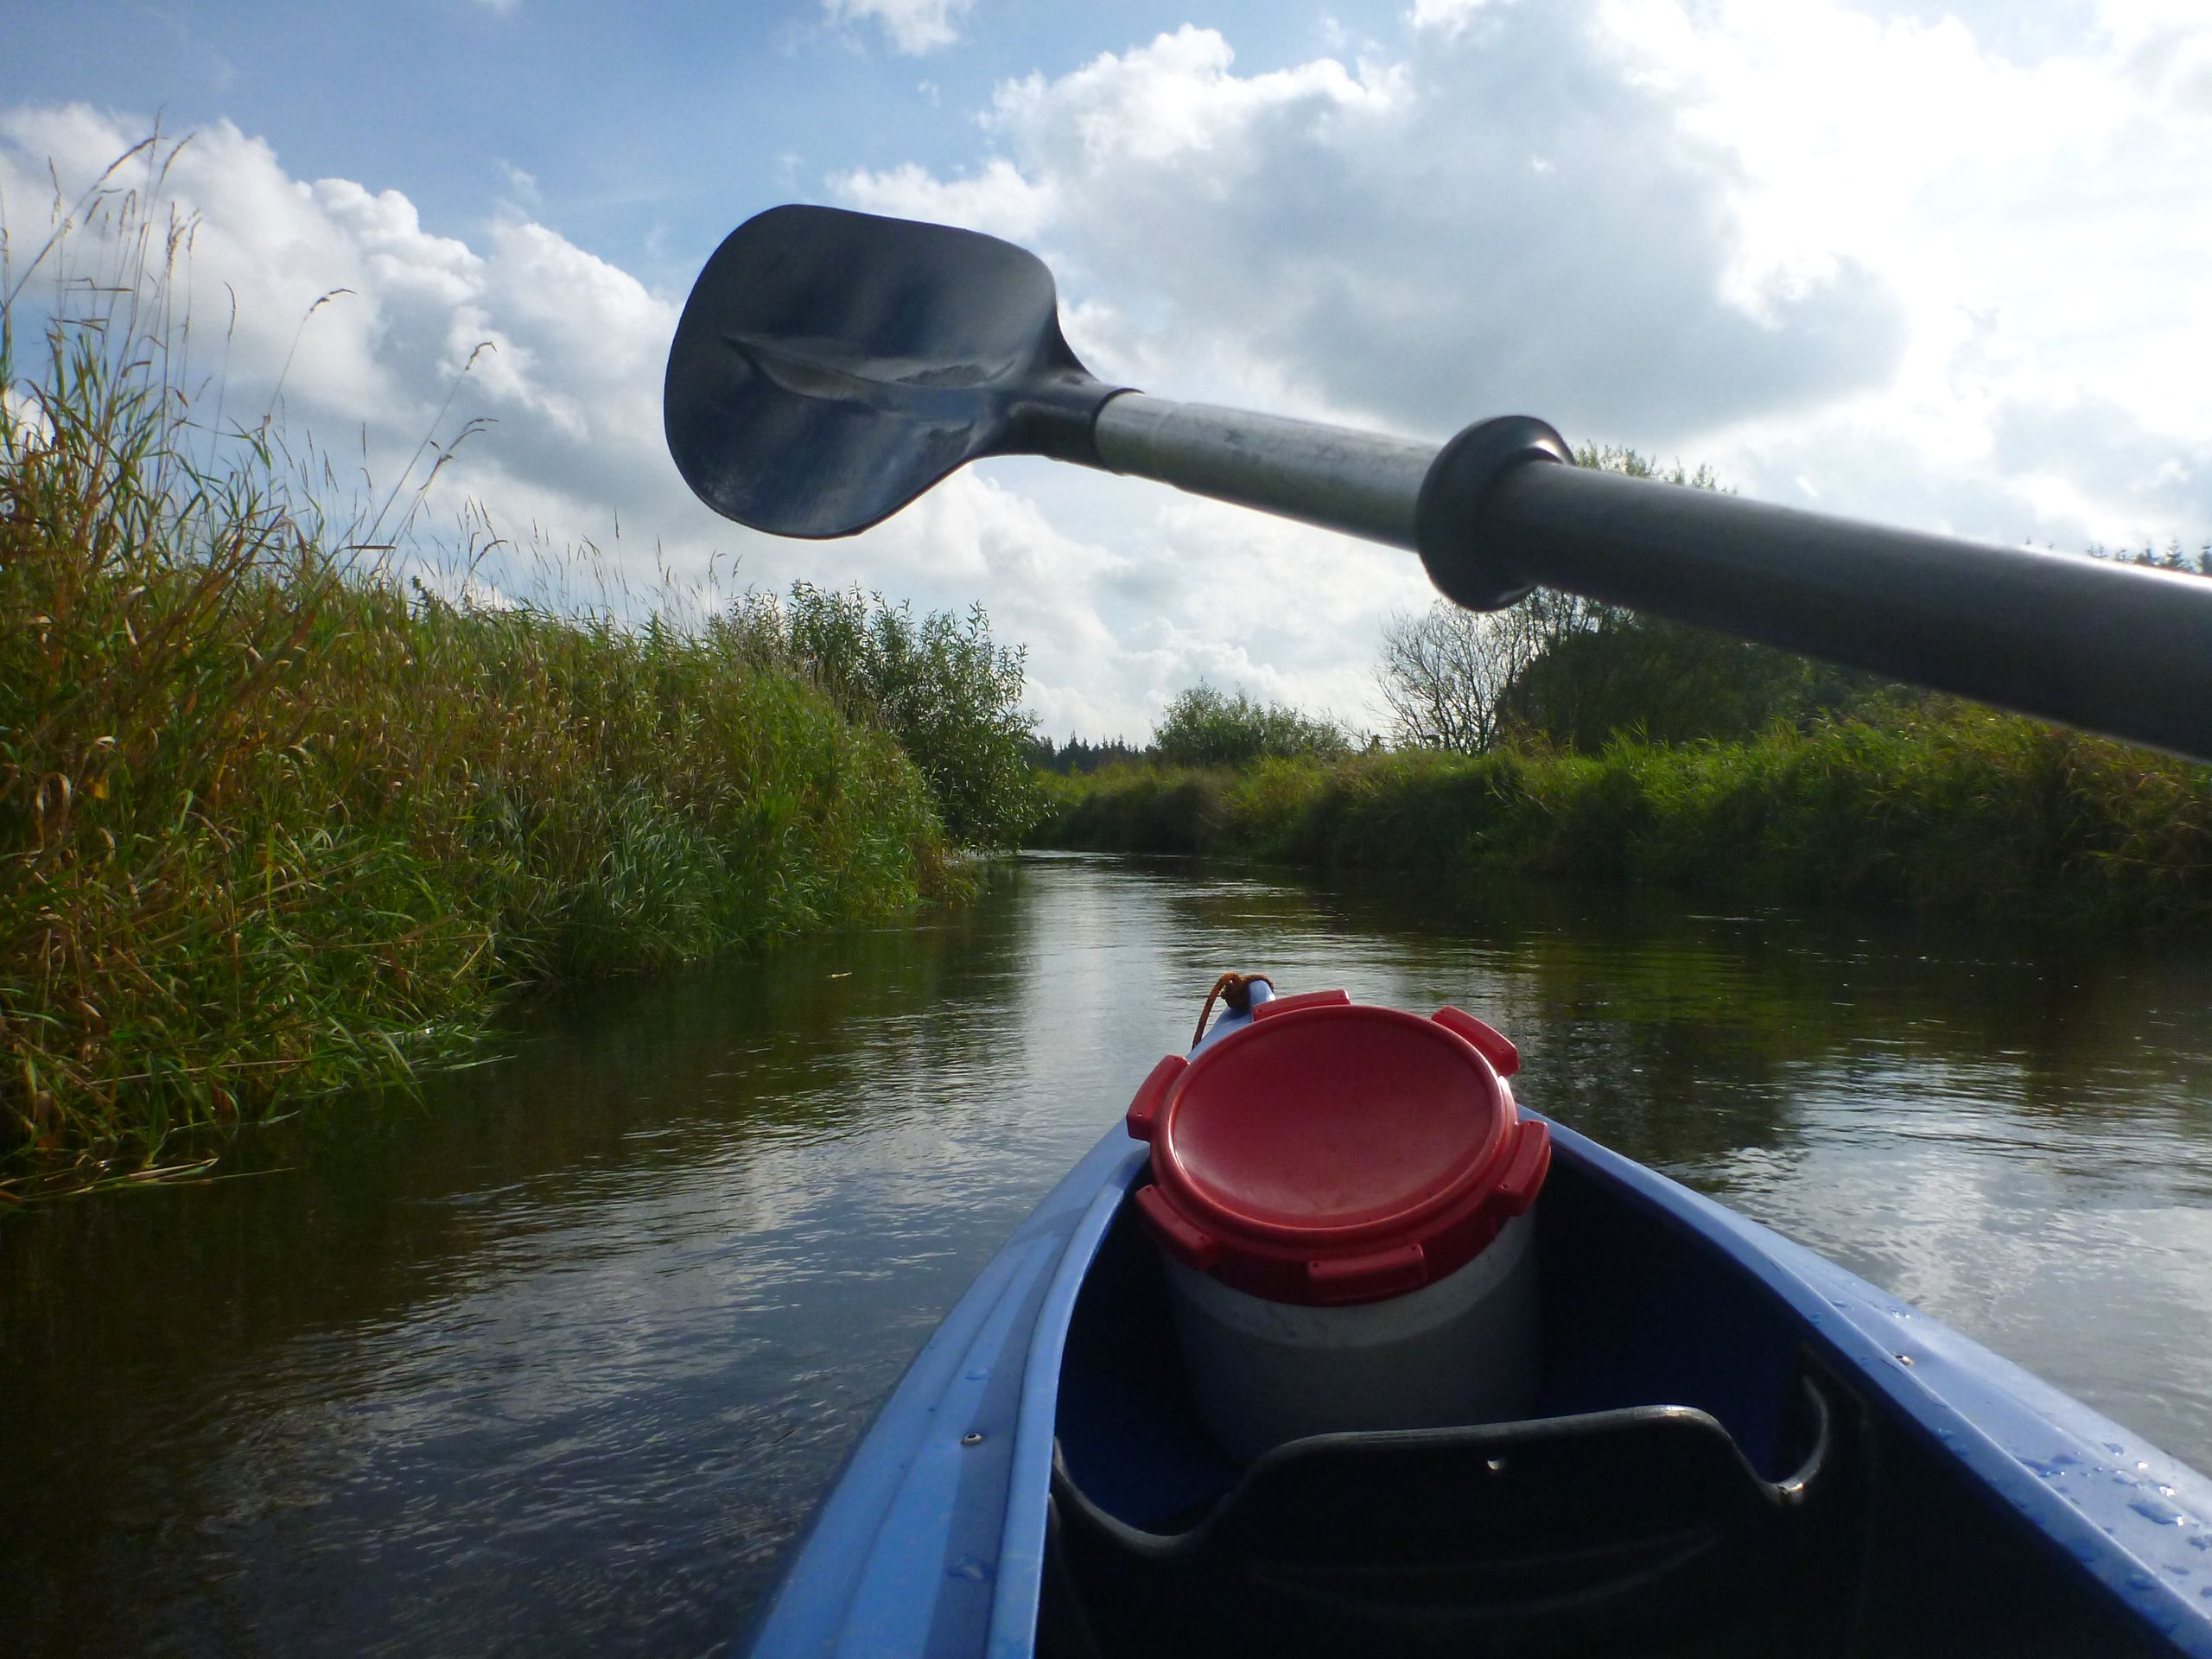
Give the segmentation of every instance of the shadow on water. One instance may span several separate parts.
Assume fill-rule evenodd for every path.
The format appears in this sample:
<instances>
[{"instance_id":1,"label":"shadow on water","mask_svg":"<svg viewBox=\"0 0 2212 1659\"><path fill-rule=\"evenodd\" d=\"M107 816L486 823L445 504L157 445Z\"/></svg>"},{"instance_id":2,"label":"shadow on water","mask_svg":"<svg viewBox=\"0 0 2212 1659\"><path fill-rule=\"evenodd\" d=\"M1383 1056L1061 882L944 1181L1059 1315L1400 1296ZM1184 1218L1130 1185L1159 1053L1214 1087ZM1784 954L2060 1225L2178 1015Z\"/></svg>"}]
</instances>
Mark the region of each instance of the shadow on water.
<instances>
[{"instance_id":1,"label":"shadow on water","mask_svg":"<svg viewBox=\"0 0 2212 1659\"><path fill-rule=\"evenodd\" d=\"M325 1106L240 1144L213 1185L86 1198L0 1227L0 1396L10 1490L0 1511L0 1624L17 1652L709 1651L739 1631L812 1503L907 1357L1027 1206L1115 1117L1154 1058L1186 1041L1198 994L1228 964L1421 1009L1455 1001L1506 1028L1522 1046L1525 1101L1756 1214L1940 1313L2201 1464L2212 1463L2211 1066L2202 952L2094 950L1886 919L1692 914L1632 895L1580 891L1444 892L1398 881L1321 885L1191 863L1043 857L1005 868L973 906L921 925L809 942L684 982L599 988L539 1001L499 1062L435 1082L421 1104Z\"/></svg>"}]
</instances>

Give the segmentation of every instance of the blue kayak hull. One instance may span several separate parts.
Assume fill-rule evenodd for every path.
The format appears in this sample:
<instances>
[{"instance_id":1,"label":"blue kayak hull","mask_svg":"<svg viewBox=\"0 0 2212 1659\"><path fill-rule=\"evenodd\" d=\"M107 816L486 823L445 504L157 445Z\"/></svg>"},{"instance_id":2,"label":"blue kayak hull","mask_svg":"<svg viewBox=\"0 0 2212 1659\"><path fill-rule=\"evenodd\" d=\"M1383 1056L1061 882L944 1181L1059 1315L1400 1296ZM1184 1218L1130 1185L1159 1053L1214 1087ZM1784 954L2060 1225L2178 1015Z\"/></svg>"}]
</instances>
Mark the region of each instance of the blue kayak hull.
<instances>
[{"instance_id":1,"label":"blue kayak hull","mask_svg":"<svg viewBox=\"0 0 2212 1659\"><path fill-rule=\"evenodd\" d=\"M1631 1352L1591 1347L1560 1370L1585 1378L1561 1411L1618 1406L1656 1389L1724 1423L1753 1464L1776 1461L1781 1430L1761 1389L1735 1386L1801 1353L1836 1380L1870 1428L1974 1497L1967 1510L1993 1534L1985 1559L1961 1554L1951 1592L1924 1567L1911 1592L1858 1587L1853 1618L1884 1635L1865 1652L1892 1650L1910 1629L1930 1652L2002 1635L2006 1624L1975 1577L2047 1585L2066 1611L2042 1615L2054 1651L2164 1651L2212 1656L2212 1482L2070 1397L1833 1263L1708 1199L1554 1123L1554 1178L1671 1250L1669 1285L1697 1274L1711 1281ZM1147 1386L1068 1372L1071 1327L1131 1192L1146 1179L1147 1149L1116 1128L1061 1181L980 1276L918 1356L826 1499L751 1641L758 1655L1029 1655L1038 1649L1058 1440L1098 1443L1089 1457L1110 1509L1166 1511L1221 1491L1237 1474L1213 1454L1149 1455L1175 1427L1100 1421ZM1634 1314L1595 1304L1635 1293L1633 1273L1590 1276L1563 1342ZM1911 1601L1910 1609L1861 1605L1887 1594Z\"/></svg>"}]
</instances>

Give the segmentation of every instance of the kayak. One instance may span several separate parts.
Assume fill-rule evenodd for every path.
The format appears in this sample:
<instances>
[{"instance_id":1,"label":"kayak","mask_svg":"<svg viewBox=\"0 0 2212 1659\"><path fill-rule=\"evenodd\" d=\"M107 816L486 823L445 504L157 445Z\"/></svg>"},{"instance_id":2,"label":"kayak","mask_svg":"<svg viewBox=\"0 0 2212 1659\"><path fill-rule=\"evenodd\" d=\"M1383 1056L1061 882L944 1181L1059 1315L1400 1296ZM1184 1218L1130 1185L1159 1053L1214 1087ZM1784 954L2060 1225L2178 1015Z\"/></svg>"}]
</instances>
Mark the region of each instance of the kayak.
<instances>
[{"instance_id":1,"label":"kayak","mask_svg":"<svg viewBox=\"0 0 2212 1659\"><path fill-rule=\"evenodd\" d=\"M2212 1655L2212 1483L2124 1427L1821 1256L1518 1103L1503 1081L1518 1065L1509 1041L1474 1018L1357 1008L1340 991L1281 998L1255 978L1185 1056L1161 1060L1117 1125L1056 1185L942 1321L848 1461L750 1637L753 1655L1325 1654ZM1236 1364L1205 1354L1205 1299L1245 1300L1286 1332L1420 1304L1483 1272L1491 1283L1472 1345L1444 1363L1414 1364L1403 1319L1358 1397L1323 1386L1256 1446L1230 1444L1274 1395L1322 1376L1348 1351L1334 1336L1274 1376L1261 1348ZM1427 1243L1303 1263L1238 1235L1237 1218L1206 1220L1205 1157L1258 1159L1262 1180L1329 1189L1291 1211L1367 1202L1339 1166L1362 1160L1421 1185ZM1402 1119L1433 1140L1440 1100L1459 1141L1417 1154L1483 1170L1457 1198L1386 1148ZM1372 1294L1344 1287L1474 1236L1470 1263ZM1490 1369L1519 1379L1459 1421L1449 1374ZM1406 1081L1402 1057L1466 1075ZM1491 1116L1475 1125L1459 1103L1485 1091ZM1247 1086L1198 1093L1243 1065ZM1510 1271L1484 1268L1519 1232Z\"/></svg>"},{"instance_id":2,"label":"kayak","mask_svg":"<svg viewBox=\"0 0 2212 1659\"><path fill-rule=\"evenodd\" d=\"M1063 1179L944 1319L852 1456L753 1635L760 1655L1458 1654L2203 1655L2212 1659L2212 1484L2138 1437L1864 1281L1518 1103L1511 1043L1467 1013L1419 1016L1227 976L1228 1011L1143 1077L1126 1117ZM703 503L759 532L819 540L860 534L976 460L1024 454L1136 478L1411 551L1452 603L1497 611L1540 585L2212 762L2212 585L2199 578L1861 523L1580 467L1560 433L1532 416L1495 414L1434 443L1158 397L1092 377L1065 338L1051 271L1028 251L967 230L787 204L739 226L702 270L671 343L662 404L671 459Z\"/></svg>"}]
</instances>

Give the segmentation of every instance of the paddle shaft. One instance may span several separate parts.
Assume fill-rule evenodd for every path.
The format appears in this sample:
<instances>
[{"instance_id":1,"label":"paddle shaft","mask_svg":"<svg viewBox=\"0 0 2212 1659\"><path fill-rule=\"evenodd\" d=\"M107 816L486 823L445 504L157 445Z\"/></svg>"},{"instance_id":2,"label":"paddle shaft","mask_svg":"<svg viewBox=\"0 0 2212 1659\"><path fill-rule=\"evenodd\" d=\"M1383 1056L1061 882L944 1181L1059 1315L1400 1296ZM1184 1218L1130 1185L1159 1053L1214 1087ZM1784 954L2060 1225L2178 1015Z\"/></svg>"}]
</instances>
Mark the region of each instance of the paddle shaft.
<instances>
[{"instance_id":1,"label":"paddle shaft","mask_svg":"<svg viewBox=\"0 0 2212 1659\"><path fill-rule=\"evenodd\" d=\"M1098 410L1093 438L1103 467L1421 553L1440 587L1463 603L1496 607L1533 583L1688 622L2197 759L2212 761L2212 579L1878 526L1541 460L1524 439L1549 430L1533 422L1490 422L1443 447L1124 392ZM1464 465L1439 465L1458 448Z\"/></svg>"}]
</instances>

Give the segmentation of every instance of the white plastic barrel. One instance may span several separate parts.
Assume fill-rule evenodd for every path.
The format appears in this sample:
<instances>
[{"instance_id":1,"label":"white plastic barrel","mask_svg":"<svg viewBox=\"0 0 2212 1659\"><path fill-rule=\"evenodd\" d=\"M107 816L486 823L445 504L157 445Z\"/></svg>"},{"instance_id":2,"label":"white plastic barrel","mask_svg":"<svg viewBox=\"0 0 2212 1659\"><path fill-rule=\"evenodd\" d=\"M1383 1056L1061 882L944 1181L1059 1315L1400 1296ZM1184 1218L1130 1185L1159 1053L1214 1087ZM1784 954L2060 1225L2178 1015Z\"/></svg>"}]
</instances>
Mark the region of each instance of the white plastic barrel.
<instances>
[{"instance_id":1,"label":"white plastic barrel","mask_svg":"<svg viewBox=\"0 0 2212 1659\"><path fill-rule=\"evenodd\" d=\"M1511 1220L1478 1256L1440 1281L1387 1300L1342 1306L1310 1306L1272 1301L1230 1288L1216 1277L1164 1255L1179 1338L1199 1414L1220 1446L1246 1462L1284 1441L1338 1431L1430 1427L1511 1420L1527 1414L1540 1381L1541 1336L1532 1217Z\"/></svg>"},{"instance_id":2,"label":"white plastic barrel","mask_svg":"<svg viewBox=\"0 0 2212 1659\"><path fill-rule=\"evenodd\" d=\"M1549 1166L1548 1128L1520 1114L1505 1079L1518 1065L1513 1045L1488 1026L1450 1007L1427 1020L1328 992L1274 1001L1257 997L1249 1017L1225 1022L1187 1058L1169 1056L1147 1078L1128 1110L1129 1132L1152 1144L1152 1183L1135 1191L1135 1205L1160 1250L1185 1366L1201 1416L1225 1452L1248 1460L1288 1440L1341 1431L1422 1428L1516 1419L1530 1411L1541 1381L1541 1328L1532 1208Z\"/></svg>"}]
</instances>

